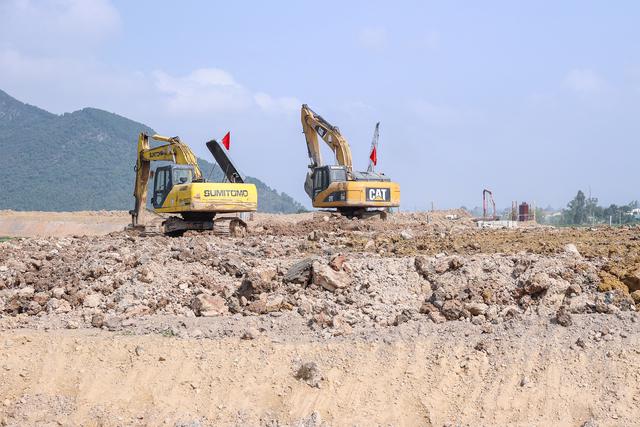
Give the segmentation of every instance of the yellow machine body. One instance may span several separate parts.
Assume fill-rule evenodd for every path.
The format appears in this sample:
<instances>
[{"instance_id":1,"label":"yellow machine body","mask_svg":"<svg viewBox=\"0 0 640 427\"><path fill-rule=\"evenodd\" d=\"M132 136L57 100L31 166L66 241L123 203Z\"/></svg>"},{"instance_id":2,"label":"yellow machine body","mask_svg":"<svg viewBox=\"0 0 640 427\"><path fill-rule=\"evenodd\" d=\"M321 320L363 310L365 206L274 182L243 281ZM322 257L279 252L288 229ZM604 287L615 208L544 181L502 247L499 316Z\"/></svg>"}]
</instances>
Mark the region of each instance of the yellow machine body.
<instances>
[{"instance_id":1,"label":"yellow machine body","mask_svg":"<svg viewBox=\"0 0 640 427\"><path fill-rule=\"evenodd\" d=\"M312 201L313 207L318 208L363 208L380 209L400 206L400 188L399 184L392 182L362 181L345 181L331 183L326 189L316 194Z\"/></svg>"},{"instance_id":2,"label":"yellow machine body","mask_svg":"<svg viewBox=\"0 0 640 427\"><path fill-rule=\"evenodd\" d=\"M160 207L155 208L155 212L164 213L205 212L225 213L246 212L252 212L257 210L257 190L254 184L238 183L219 183L203 182L178 185L173 186Z\"/></svg>"}]
</instances>

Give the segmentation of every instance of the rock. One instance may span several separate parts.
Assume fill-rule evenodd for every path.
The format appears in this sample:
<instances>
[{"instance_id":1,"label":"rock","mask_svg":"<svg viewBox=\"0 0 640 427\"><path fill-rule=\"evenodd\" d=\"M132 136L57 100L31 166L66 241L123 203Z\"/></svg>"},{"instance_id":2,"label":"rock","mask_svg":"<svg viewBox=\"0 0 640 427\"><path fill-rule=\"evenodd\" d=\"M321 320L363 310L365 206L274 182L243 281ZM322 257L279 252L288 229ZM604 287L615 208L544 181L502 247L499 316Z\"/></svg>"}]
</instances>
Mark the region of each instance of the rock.
<instances>
[{"instance_id":1,"label":"rock","mask_svg":"<svg viewBox=\"0 0 640 427\"><path fill-rule=\"evenodd\" d=\"M365 243L364 247L364 251L371 251L375 250L375 241L371 239L370 239Z\"/></svg>"},{"instance_id":2,"label":"rock","mask_svg":"<svg viewBox=\"0 0 640 427\"><path fill-rule=\"evenodd\" d=\"M570 244L565 245L563 249L565 254L572 256L581 257L581 255L577 248L575 244L570 243Z\"/></svg>"},{"instance_id":3,"label":"rock","mask_svg":"<svg viewBox=\"0 0 640 427\"><path fill-rule=\"evenodd\" d=\"M100 328L104 325L105 318L104 314L100 313L96 313L92 317L91 323L93 327Z\"/></svg>"},{"instance_id":4,"label":"rock","mask_svg":"<svg viewBox=\"0 0 640 427\"><path fill-rule=\"evenodd\" d=\"M548 274L542 272L538 272L531 277L525 281L523 289L526 294L533 295L538 294L548 289L550 285L550 280Z\"/></svg>"},{"instance_id":5,"label":"rock","mask_svg":"<svg viewBox=\"0 0 640 427\"><path fill-rule=\"evenodd\" d=\"M414 238L414 235L408 230L403 230L400 234L401 238L405 240L410 240Z\"/></svg>"},{"instance_id":6,"label":"rock","mask_svg":"<svg viewBox=\"0 0 640 427\"><path fill-rule=\"evenodd\" d=\"M640 305L640 290L637 290L630 293L630 296L636 305Z\"/></svg>"},{"instance_id":7,"label":"rock","mask_svg":"<svg viewBox=\"0 0 640 427\"><path fill-rule=\"evenodd\" d=\"M463 317L468 317L469 312L465 310L461 302L457 300L449 300L445 301L440 311L443 316L448 320L456 320Z\"/></svg>"},{"instance_id":8,"label":"rock","mask_svg":"<svg viewBox=\"0 0 640 427\"><path fill-rule=\"evenodd\" d=\"M346 257L342 254L338 254L333 257L329 263L329 266L336 271L341 271L346 260Z\"/></svg>"},{"instance_id":9,"label":"rock","mask_svg":"<svg viewBox=\"0 0 640 427\"><path fill-rule=\"evenodd\" d=\"M52 297L57 299L61 299L65 293L65 291L63 288L59 287L56 287L52 289L51 292Z\"/></svg>"},{"instance_id":10,"label":"rock","mask_svg":"<svg viewBox=\"0 0 640 427\"><path fill-rule=\"evenodd\" d=\"M284 302L284 297L280 295L271 295L267 297L267 299L265 305L266 312L271 313L271 312L275 312L280 310Z\"/></svg>"},{"instance_id":11,"label":"rock","mask_svg":"<svg viewBox=\"0 0 640 427\"><path fill-rule=\"evenodd\" d=\"M267 312L267 303L266 294L261 294L261 298L257 299L258 300L253 301L247 305L247 310L254 313L259 314L266 314Z\"/></svg>"},{"instance_id":12,"label":"rock","mask_svg":"<svg viewBox=\"0 0 640 427\"><path fill-rule=\"evenodd\" d=\"M343 272L339 272L334 270L327 265L322 264L316 260L312 265L312 280L315 285L320 286L329 291L334 292L338 289L346 288L350 282L348 275Z\"/></svg>"},{"instance_id":13,"label":"rock","mask_svg":"<svg viewBox=\"0 0 640 427\"><path fill-rule=\"evenodd\" d=\"M320 388L320 384L323 379L323 377L318 366L315 362L306 362L299 367L294 375L295 379L301 380L305 382L312 387Z\"/></svg>"},{"instance_id":14,"label":"rock","mask_svg":"<svg viewBox=\"0 0 640 427\"><path fill-rule=\"evenodd\" d=\"M469 303L465 304L465 307L468 312L473 316L484 315L488 309L488 305L483 303L472 302L474 303Z\"/></svg>"},{"instance_id":15,"label":"rock","mask_svg":"<svg viewBox=\"0 0 640 427\"><path fill-rule=\"evenodd\" d=\"M75 319L71 319L67 321L66 326L67 329L78 329L80 325L79 321Z\"/></svg>"},{"instance_id":16,"label":"rock","mask_svg":"<svg viewBox=\"0 0 640 427\"><path fill-rule=\"evenodd\" d=\"M24 298L28 298L32 297L35 293L35 289L31 286L27 286L22 288L18 289L17 295L20 297Z\"/></svg>"},{"instance_id":17,"label":"rock","mask_svg":"<svg viewBox=\"0 0 640 427\"><path fill-rule=\"evenodd\" d=\"M194 298L191 304L191 307L196 315L196 316L209 317L223 315L228 313L228 308L224 299L220 296L201 293Z\"/></svg>"},{"instance_id":18,"label":"rock","mask_svg":"<svg viewBox=\"0 0 640 427\"><path fill-rule=\"evenodd\" d=\"M462 258L458 257L454 257L449 261L449 265L448 266L449 270L457 270L464 266L464 261Z\"/></svg>"},{"instance_id":19,"label":"rock","mask_svg":"<svg viewBox=\"0 0 640 427\"><path fill-rule=\"evenodd\" d=\"M628 273L622 278L622 282L628 287L629 292L634 292L640 290L640 268Z\"/></svg>"},{"instance_id":20,"label":"rock","mask_svg":"<svg viewBox=\"0 0 640 427\"><path fill-rule=\"evenodd\" d=\"M404 311L403 312L395 316L393 323L392 321L393 326L399 326L400 324L408 322L411 318L409 313L408 313Z\"/></svg>"},{"instance_id":21,"label":"rock","mask_svg":"<svg viewBox=\"0 0 640 427\"><path fill-rule=\"evenodd\" d=\"M437 324L443 323L447 320L446 319L441 313L436 311L428 312L428 316L430 320Z\"/></svg>"},{"instance_id":22,"label":"rock","mask_svg":"<svg viewBox=\"0 0 640 427\"><path fill-rule=\"evenodd\" d=\"M439 312L439 309L431 302L426 301L422 304L419 310L420 313L424 314L428 314L432 312Z\"/></svg>"},{"instance_id":23,"label":"rock","mask_svg":"<svg viewBox=\"0 0 640 427\"><path fill-rule=\"evenodd\" d=\"M264 269L266 270L261 270L257 272L258 277L263 281L266 282L270 282L276 279L277 273L278 272L274 269Z\"/></svg>"},{"instance_id":24,"label":"rock","mask_svg":"<svg viewBox=\"0 0 640 427\"><path fill-rule=\"evenodd\" d=\"M335 336L343 336L350 335L353 329L346 320L343 315L337 315L332 318L331 323L332 328L334 329L333 334Z\"/></svg>"},{"instance_id":25,"label":"rock","mask_svg":"<svg viewBox=\"0 0 640 427\"><path fill-rule=\"evenodd\" d=\"M107 316L104 321L104 325L108 330L113 331L120 329L122 326L122 318L118 316Z\"/></svg>"},{"instance_id":26,"label":"rock","mask_svg":"<svg viewBox=\"0 0 640 427\"><path fill-rule=\"evenodd\" d=\"M238 277L242 277L245 271L244 262L240 257L236 256L230 256L221 262L220 265L224 271L233 276Z\"/></svg>"},{"instance_id":27,"label":"rock","mask_svg":"<svg viewBox=\"0 0 640 427\"><path fill-rule=\"evenodd\" d=\"M141 356L144 352L144 348L142 346L138 345L137 344L134 351L137 356Z\"/></svg>"},{"instance_id":28,"label":"rock","mask_svg":"<svg viewBox=\"0 0 640 427\"><path fill-rule=\"evenodd\" d=\"M152 270L147 266L143 266L140 270L138 274L138 280L144 283L152 283L154 278L154 274Z\"/></svg>"},{"instance_id":29,"label":"rock","mask_svg":"<svg viewBox=\"0 0 640 427\"><path fill-rule=\"evenodd\" d=\"M314 258L307 258L292 265L284 276L283 281L286 283L291 283L308 284L311 278L312 272L312 267L314 262Z\"/></svg>"},{"instance_id":30,"label":"rock","mask_svg":"<svg viewBox=\"0 0 640 427\"><path fill-rule=\"evenodd\" d=\"M428 279L432 271L431 264L428 259L422 256L415 257L414 264L417 272L425 278Z\"/></svg>"},{"instance_id":31,"label":"rock","mask_svg":"<svg viewBox=\"0 0 640 427\"><path fill-rule=\"evenodd\" d=\"M489 306L485 314L485 318L489 321L493 321L497 319L498 315L498 308L496 305L493 305Z\"/></svg>"},{"instance_id":32,"label":"rock","mask_svg":"<svg viewBox=\"0 0 640 427\"><path fill-rule=\"evenodd\" d=\"M572 324L572 320L571 315L565 305L562 305L558 311L557 312L554 319L556 323L562 326L567 327L571 326Z\"/></svg>"},{"instance_id":33,"label":"rock","mask_svg":"<svg viewBox=\"0 0 640 427\"><path fill-rule=\"evenodd\" d=\"M86 296L83 303L84 306L90 308L95 308L99 306L101 302L102 296L102 295L97 293L93 293Z\"/></svg>"},{"instance_id":34,"label":"rock","mask_svg":"<svg viewBox=\"0 0 640 427\"><path fill-rule=\"evenodd\" d=\"M308 416L295 422L293 425L297 427L321 427L329 424L323 422L320 414L316 410Z\"/></svg>"},{"instance_id":35,"label":"rock","mask_svg":"<svg viewBox=\"0 0 640 427\"><path fill-rule=\"evenodd\" d=\"M569 299L568 302L568 311L575 314L584 313L589 310L589 306L594 304L593 301L593 296L586 294L581 294L576 296Z\"/></svg>"},{"instance_id":36,"label":"rock","mask_svg":"<svg viewBox=\"0 0 640 427\"><path fill-rule=\"evenodd\" d=\"M264 280L258 273L251 273L246 275L236 293L237 296L247 298L245 299L250 300L255 299L256 296L260 294L273 291L275 287L275 283L268 281Z\"/></svg>"},{"instance_id":37,"label":"rock","mask_svg":"<svg viewBox=\"0 0 640 427\"><path fill-rule=\"evenodd\" d=\"M257 328L253 327L248 327L244 332L241 337L242 339L247 340L252 340L258 338L260 334L260 332Z\"/></svg>"}]
</instances>

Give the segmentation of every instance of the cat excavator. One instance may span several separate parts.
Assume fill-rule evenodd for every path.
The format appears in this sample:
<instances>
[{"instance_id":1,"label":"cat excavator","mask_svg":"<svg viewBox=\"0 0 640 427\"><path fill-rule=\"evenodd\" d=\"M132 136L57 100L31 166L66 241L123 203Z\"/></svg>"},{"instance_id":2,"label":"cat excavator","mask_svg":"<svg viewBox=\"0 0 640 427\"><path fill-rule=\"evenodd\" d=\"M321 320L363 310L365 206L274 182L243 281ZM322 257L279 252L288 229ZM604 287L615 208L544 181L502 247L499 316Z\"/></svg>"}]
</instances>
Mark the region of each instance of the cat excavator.
<instances>
[{"instance_id":1,"label":"cat excavator","mask_svg":"<svg viewBox=\"0 0 640 427\"><path fill-rule=\"evenodd\" d=\"M227 217L214 218L219 214L229 214L243 212L252 212L257 210L257 190L255 185L246 183L224 150L216 140L208 141L206 145L223 171L228 182L206 182L198 165L196 157L189 147L177 137L168 137L155 134L150 139L167 143L156 147L151 147L148 134L142 133L138 137L137 159L135 167L136 175L134 191L135 203L134 209L130 211L133 229L142 229L146 235L162 233L172 236L178 236L189 230L207 230L224 231L228 224L228 232L235 235L244 233L247 224L238 217ZM153 191L151 197L152 212L147 211L148 180L153 177ZM151 171L151 164L155 161L169 162L171 164L158 166L155 171ZM159 214L179 214L167 218Z\"/></svg>"},{"instance_id":2,"label":"cat excavator","mask_svg":"<svg viewBox=\"0 0 640 427\"><path fill-rule=\"evenodd\" d=\"M313 208L334 208L344 216L361 218L376 215L385 218L388 208L400 206L400 189L399 184L393 182L382 173L373 171L372 166L367 172L358 172L353 170L351 150L347 141L341 134L339 128L332 125L312 110L304 103L301 109L301 120L307 146L310 163L304 186L306 192L312 201ZM338 165L324 165L321 153L318 136L328 145L334 154Z\"/></svg>"}]
</instances>

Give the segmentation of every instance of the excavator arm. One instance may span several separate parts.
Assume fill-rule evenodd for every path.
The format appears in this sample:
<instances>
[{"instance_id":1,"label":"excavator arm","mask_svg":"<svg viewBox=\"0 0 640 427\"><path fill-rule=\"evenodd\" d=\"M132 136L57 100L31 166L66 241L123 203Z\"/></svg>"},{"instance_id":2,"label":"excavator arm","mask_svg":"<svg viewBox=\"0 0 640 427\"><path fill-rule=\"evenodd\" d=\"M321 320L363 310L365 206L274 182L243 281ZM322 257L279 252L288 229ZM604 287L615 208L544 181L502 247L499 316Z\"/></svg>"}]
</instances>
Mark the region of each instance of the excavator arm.
<instances>
[{"instance_id":1,"label":"excavator arm","mask_svg":"<svg viewBox=\"0 0 640 427\"><path fill-rule=\"evenodd\" d=\"M338 165L345 166L350 173L352 170L352 159L350 147L347 141L341 134L338 128L332 125L310 109L306 104L303 104L301 110L301 120L307 144L308 152L311 164L310 168L318 167L323 165L319 144L318 136L320 136L335 154Z\"/></svg>"},{"instance_id":2,"label":"excavator arm","mask_svg":"<svg viewBox=\"0 0 640 427\"><path fill-rule=\"evenodd\" d=\"M167 142L167 144L150 149L149 136L144 133L140 133L138 143L138 155L135 169L136 173L136 178L134 190L135 203L134 210L130 211L133 227L145 223L143 216L145 211L147 198L148 184L150 173L150 161L169 161L177 164L190 165L194 167L194 181L198 181L202 180L202 173L197 163L197 158L188 146L180 141L179 137L167 137L155 134L151 138L157 141Z\"/></svg>"}]
</instances>

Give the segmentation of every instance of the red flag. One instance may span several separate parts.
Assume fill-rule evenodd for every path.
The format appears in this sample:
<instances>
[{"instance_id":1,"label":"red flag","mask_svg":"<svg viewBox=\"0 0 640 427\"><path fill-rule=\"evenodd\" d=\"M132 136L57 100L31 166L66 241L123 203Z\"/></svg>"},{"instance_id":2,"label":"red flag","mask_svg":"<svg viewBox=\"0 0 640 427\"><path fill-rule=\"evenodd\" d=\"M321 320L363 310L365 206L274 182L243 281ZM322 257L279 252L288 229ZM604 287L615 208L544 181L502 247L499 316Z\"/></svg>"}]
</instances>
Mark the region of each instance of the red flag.
<instances>
[{"instance_id":1,"label":"red flag","mask_svg":"<svg viewBox=\"0 0 640 427\"><path fill-rule=\"evenodd\" d=\"M373 162L374 166L377 165L377 151L375 146L374 146L371 152L370 156L370 160Z\"/></svg>"},{"instance_id":2,"label":"red flag","mask_svg":"<svg viewBox=\"0 0 640 427\"><path fill-rule=\"evenodd\" d=\"M223 137L222 142L222 143L228 151L230 148L230 132L226 132L228 133Z\"/></svg>"}]
</instances>

